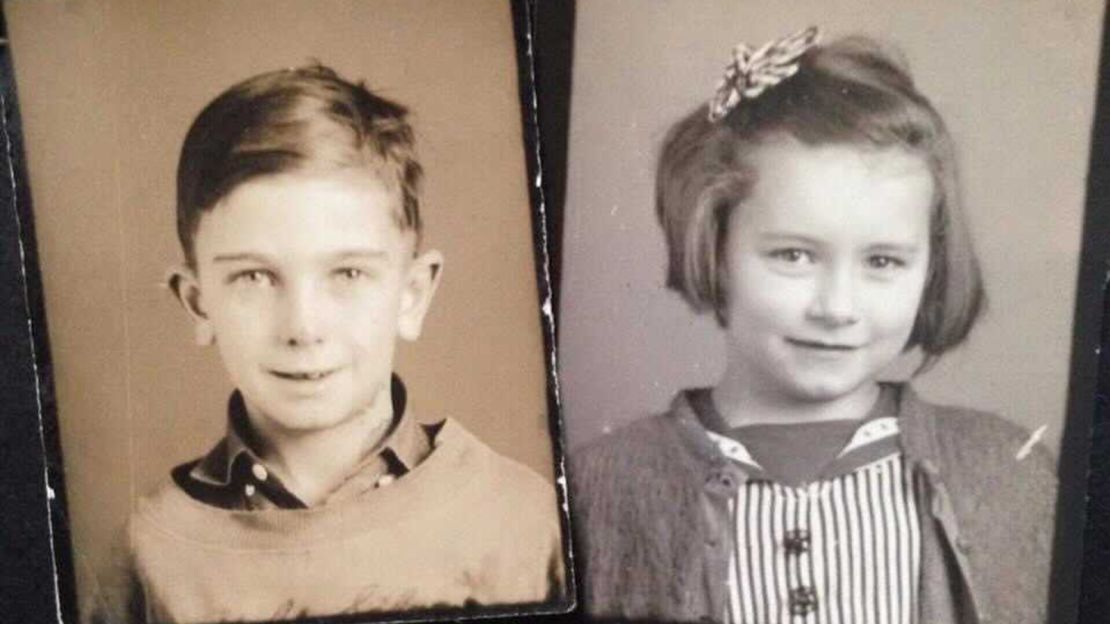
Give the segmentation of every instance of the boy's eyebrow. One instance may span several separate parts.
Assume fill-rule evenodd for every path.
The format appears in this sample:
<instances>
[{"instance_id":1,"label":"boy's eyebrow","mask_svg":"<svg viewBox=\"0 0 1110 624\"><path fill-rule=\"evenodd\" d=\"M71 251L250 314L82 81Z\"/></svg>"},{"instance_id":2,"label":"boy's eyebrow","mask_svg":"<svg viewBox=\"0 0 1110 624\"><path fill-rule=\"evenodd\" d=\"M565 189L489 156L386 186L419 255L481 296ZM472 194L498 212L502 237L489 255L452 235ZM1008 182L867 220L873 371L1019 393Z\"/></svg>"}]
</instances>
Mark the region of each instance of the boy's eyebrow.
<instances>
[{"instance_id":1,"label":"boy's eyebrow","mask_svg":"<svg viewBox=\"0 0 1110 624\"><path fill-rule=\"evenodd\" d=\"M380 260L389 258L389 253L383 250L368 248L358 249L342 250L332 254L332 258L336 260L347 260L351 259L372 260Z\"/></svg>"},{"instance_id":2,"label":"boy's eyebrow","mask_svg":"<svg viewBox=\"0 0 1110 624\"><path fill-rule=\"evenodd\" d=\"M329 255L329 259L336 260L348 260L352 259L369 260L380 260L389 258L389 252L377 249L367 248L365 249L355 249L341 250ZM255 252L240 252L234 253L217 254L213 258L213 263L254 262L261 263L271 261L267 255Z\"/></svg>"},{"instance_id":3,"label":"boy's eyebrow","mask_svg":"<svg viewBox=\"0 0 1110 624\"><path fill-rule=\"evenodd\" d=\"M226 262L243 262L247 261L254 262L264 262L269 260L264 254L246 252L240 253L218 254L213 257L213 262L217 263Z\"/></svg>"}]
</instances>

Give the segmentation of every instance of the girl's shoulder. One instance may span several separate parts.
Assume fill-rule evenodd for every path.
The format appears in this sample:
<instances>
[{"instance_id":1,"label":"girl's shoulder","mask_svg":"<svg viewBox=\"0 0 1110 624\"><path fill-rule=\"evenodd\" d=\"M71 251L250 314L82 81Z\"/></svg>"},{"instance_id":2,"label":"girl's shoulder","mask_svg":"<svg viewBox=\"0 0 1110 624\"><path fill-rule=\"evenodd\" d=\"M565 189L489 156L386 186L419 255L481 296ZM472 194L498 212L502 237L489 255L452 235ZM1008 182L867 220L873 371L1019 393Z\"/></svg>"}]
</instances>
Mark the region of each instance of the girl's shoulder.
<instances>
[{"instance_id":1,"label":"girl's shoulder","mask_svg":"<svg viewBox=\"0 0 1110 624\"><path fill-rule=\"evenodd\" d=\"M568 474L576 490L585 494L612 491L635 491L641 488L657 489L668 484L677 485L692 480L701 481L704 477L704 470L709 461L708 438L700 439L695 424L684 397L680 394L668 411L636 419L572 451L569 455L570 464Z\"/></svg>"},{"instance_id":2,"label":"girl's shoulder","mask_svg":"<svg viewBox=\"0 0 1110 624\"><path fill-rule=\"evenodd\" d=\"M624 467L631 468L636 467L645 468L665 457L671 456L674 451L673 446L678 443L679 437L674 418L669 412L638 418L598 437L577 450L571 452L571 461L574 466L589 469L593 467L611 469Z\"/></svg>"},{"instance_id":3,"label":"girl's shoulder","mask_svg":"<svg viewBox=\"0 0 1110 624\"><path fill-rule=\"evenodd\" d=\"M1039 442L1049 427L1047 423L1039 424L1031 431L999 414L960 405L935 403L918 396L907 386L904 396L904 401L915 403L910 413L923 412L930 416L939 445L952 449L982 449L987 446L993 449L1011 450L1016 454L1024 449L1029 449L1021 455L1026 455L1044 446Z\"/></svg>"},{"instance_id":4,"label":"girl's shoulder","mask_svg":"<svg viewBox=\"0 0 1110 624\"><path fill-rule=\"evenodd\" d=\"M1041 441L1049 425L1041 423L1031 430L996 413L955 405L935 403L919 397L908 386L904 394L904 415L924 417L931 423L930 429L935 439L935 451L939 453L944 464L963 467L982 466L995 466L1006 469L1019 465L1031 467L1041 472L1054 472L1055 462L1051 453Z\"/></svg>"}]
</instances>

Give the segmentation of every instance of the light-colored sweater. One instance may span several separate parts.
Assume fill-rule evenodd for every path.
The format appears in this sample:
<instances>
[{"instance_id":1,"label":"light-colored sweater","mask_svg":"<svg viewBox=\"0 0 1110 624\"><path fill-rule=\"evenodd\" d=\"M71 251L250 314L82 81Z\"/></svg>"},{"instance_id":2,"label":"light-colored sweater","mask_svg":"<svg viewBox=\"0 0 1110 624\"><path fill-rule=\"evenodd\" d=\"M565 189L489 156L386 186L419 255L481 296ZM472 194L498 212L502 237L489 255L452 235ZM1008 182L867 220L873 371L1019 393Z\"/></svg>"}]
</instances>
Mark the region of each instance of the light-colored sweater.
<instances>
[{"instance_id":1,"label":"light-colored sweater","mask_svg":"<svg viewBox=\"0 0 1110 624\"><path fill-rule=\"evenodd\" d=\"M423 462L391 484L352 500L309 509L223 510L195 501L170 481L142 501L128 524L129 553L117 579L105 586L96 617L103 622L193 622L254 621L325 615L536 603L561 594L563 575L559 518L554 489L534 473L488 448L455 422L447 420L437 435L435 449Z\"/></svg>"}]
</instances>

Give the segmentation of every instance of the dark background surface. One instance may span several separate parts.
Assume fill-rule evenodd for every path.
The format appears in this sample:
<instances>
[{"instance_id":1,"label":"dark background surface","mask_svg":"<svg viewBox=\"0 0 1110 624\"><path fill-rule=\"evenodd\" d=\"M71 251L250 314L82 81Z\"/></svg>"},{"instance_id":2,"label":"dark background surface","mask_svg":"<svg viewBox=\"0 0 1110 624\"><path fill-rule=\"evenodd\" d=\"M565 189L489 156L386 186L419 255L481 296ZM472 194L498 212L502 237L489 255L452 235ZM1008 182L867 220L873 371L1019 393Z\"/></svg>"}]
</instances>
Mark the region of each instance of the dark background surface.
<instances>
[{"instance_id":1,"label":"dark background surface","mask_svg":"<svg viewBox=\"0 0 1110 624\"><path fill-rule=\"evenodd\" d=\"M0 45L0 93L4 123L0 136L0 388L0 622L50 622L60 613L70 623L75 615L66 526L63 477L54 410L49 351L27 176L22 163L22 141L9 52L6 45ZM1110 357L1110 325L1101 322L1110 312L1110 267L1107 262L1110 245L1110 49L1104 36L1085 219L1073 351L1089 353L1101 345L1099 371L1074 371L1070 401L1073 408L1096 401L1090 457L1088 510L1078 623L1105 623L1110 616ZM557 308L569 110L575 5L572 0L523 0L515 3L516 14L535 23L533 36L537 107L535 122L543 139L539 148L543 169L542 194L534 189L533 200L544 202L551 267L553 310ZM1072 419L1064 434L1076 447L1085 448L1089 427ZM1082 480L1086 470L1085 461L1062 462L1064 482ZM1065 552L1076 548L1077 527L1060 526L1057 545ZM1061 506L1084 505L1083 493L1071 490L1061 497ZM575 621L573 616L542 619L546 621ZM0 37L7 35L0 15ZM48 498L46 484L54 494Z\"/></svg>"},{"instance_id":2,"label":"dark background surface","mask_svg":"<svg viewBox=\"0 0 1110 624\"><path fill-rule=\"evenodd\" d=\"M65 492L52 385L52 371L27 174L23 160L23 143L6 26L0 14L0 186L0 622L50 622L60 613L68 623L75 619L75 597L65 510ZM47 484L54 497L47 498ZM54 576L55 561L60 572Z\"/></svg>"},{"instance_id":3,"label":"dark background surface","mask_svg":"<svg viewBox=\"0 0 1110 624\"><path fill-rule=\"evenodd\" d=\"M1076 334L1072 350L1100 349L1095 396L1073 397L1072 402L1094 400L1096 405L1090 431L1088 490L1086 494L1087 524L1083 540L1084 552L1080 590L1078 623L1087 624L1110 621L1110 286L1110 151L1110 36L1110 14L1104 17L1098 93L1089 170L1087 204L1076 316ZM1077 424L1064 434L1077 439L1086 438L1088 431ZM1082 493L1073 492L1069 504L1083 504ZM1058 546L1067 536L1057 534ZM1081 479L1081 471L1071 475ZM1062 474L1062 480L1070 475Z\"/></svg>"}]
</instances>

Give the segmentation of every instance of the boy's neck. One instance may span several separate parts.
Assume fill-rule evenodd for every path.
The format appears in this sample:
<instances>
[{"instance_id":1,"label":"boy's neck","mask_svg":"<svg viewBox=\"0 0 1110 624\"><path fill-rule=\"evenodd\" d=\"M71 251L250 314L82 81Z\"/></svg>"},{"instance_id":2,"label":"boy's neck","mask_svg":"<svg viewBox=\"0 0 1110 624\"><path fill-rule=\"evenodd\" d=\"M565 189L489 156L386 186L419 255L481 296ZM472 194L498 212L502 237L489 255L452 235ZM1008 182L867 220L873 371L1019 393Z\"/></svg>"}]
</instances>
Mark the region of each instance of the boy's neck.
<instances>
[{"instance_id":1,"label":"boy's neck","mask_svg":"<svg viewBox=\"0 0 1110 624\"><path fill-rule=\"evenodd\" d=\"M880 395L880 385L873 380L844 395L833 399L816 401L796 399L754 383L737 382L732 376L726 374L712 390L714 404L724 422L730 429L749 425L764 424L796 424L822 422L837 420L858 420L864 418L871 410Z\"/></svg>"},{"instance_id":2,"label":"boy's neck","mask_svg":"<svg viewBox=\"0 0 1110 624\"><path fill-rule=\"evenodd\" d=\"M346 480L368 453L383 440L389 431L394 419L391 389L387 381L368 407L334 427L309 432L263 431L254 425L254 432L260 443L259 456L281 480L284 486L309 507L317 505Z\"/></svg>"}]
</instances>

